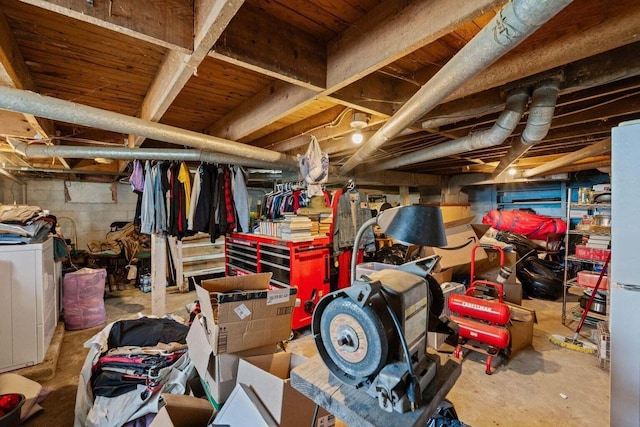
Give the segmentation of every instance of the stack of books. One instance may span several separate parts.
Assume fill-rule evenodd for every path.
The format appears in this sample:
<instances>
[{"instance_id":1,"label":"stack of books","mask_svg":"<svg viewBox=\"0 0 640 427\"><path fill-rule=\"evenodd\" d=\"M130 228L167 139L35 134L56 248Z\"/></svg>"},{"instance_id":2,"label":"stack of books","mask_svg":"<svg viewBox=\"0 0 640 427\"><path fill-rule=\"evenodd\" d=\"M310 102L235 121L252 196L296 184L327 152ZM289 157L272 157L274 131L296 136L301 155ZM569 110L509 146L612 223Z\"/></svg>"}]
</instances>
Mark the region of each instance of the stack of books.
<instances>
[{"instance_id":1,"label":"stack of books","mask_svg":"<svg viewBox=\"0 0 640 427\"><path fill-rule=\"evenodd\" d=\"M307 217L311 222L311 226L310 230L312 235L319 235L323 236L329 234L331 225L333 220L331 211L325 212L314 211L310 209L301 209L298 211L298 215Z\"/></svg>"},{"instance_id":2,"label":"stack of books","mask_svg":"<svg viewBox=\"0 0 640 427\"><path fill-rule=\"evenodd\" d=\"M296 241L300 241L313 240L313 236L311 232L311 226L312 222L307 216L291 215L286 214L283 221L280 224L280 235L279 237L285 240Z\"/></svg>"},{"instance_id":3,"label":"stack of books","mask_svg":"<svg viewBox=\"0 0 640 427\"><path fill-rule=\"evenodd\" d=\"M319 225L319 233L317 234L323 235L327 235L330 233L330 229L333 221L333 217L330 213L328 214L320 214Z\"/></svg>"},{"instance_id":4,"label":"stack of books","mask_svg":"<svg viewBox=\"0 0 640 427\"><path fill-rule=\"evenodd\" d=\"M604 249L610 249L611 238L610 236L598 235L594 235L590 235L586 246L591 248Z\"/></svg>"},{"instance_id":5,"label":"stack of books","mask_svg":"<svg viewBox=\"0 0 640 427\"><path fill-rule=\"evenodd\" d=\"M281 221L259 221L257 229L256 228L254 232L258 234L274 237L279 237L280 233L280 229Z\"/></svg>"}]
</instances>

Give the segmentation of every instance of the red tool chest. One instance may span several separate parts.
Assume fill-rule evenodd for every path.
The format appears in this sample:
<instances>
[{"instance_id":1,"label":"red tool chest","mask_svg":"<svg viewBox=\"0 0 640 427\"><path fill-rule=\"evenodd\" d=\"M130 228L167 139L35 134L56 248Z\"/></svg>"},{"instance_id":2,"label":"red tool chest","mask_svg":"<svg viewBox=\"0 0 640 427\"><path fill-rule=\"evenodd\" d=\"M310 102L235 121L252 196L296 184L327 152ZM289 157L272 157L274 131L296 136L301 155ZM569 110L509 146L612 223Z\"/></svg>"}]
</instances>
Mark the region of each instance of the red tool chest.
<instances>
[{"instance_id":1,"label":"red tool chest","mask_svg":"<svg viewBox=\"0 0 640 427\"><path fill-rule=\"evenodd\" d=\"M292 319L292 329L296 330L311 324L313 310L319 299L330 291L330 254L329 249L330 241L329 237L318 237L311 241L295 242L268 236L242 233L230 233L226 239L225 251L226 275L232 276L255 273L268 272L272 273L271 285L279 288L294 286L298 287L297 296L299 301L296 305Z\"/></svg>"}]
</instances>

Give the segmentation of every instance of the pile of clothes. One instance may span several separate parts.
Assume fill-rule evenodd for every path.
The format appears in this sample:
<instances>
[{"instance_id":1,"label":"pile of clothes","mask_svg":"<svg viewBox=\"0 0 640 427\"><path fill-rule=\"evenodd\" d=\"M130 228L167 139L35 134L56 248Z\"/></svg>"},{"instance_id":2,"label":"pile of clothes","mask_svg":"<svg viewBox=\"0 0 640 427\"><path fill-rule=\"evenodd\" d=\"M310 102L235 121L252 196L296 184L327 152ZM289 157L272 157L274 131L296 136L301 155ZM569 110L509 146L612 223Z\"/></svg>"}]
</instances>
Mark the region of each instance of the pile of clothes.
<instances>
[{"instance_id":1,"label":"pile of clothes","mask_svg":"<svg viewBox=\"0 0 640 427\"><path fill-rule=\"evenodd\" d=\"M184 394L188 380L195 372L187 351L186 338L189 327L172 319L162 318L143 317L132 320L119 320L109 325L85 344L90 350L81 372L76 400L75 419L75 426L134 426L147 425L159 409L159 398L161 393Z\"/></svg>"},{"instance_id":2,"label":"pile of clothes","mask_svg":"<svg viewBox=\"0 0 640 427\"><path fill-rule=\"evenodd\" d=\"M46 239L50 232L56 228L56 218L37 206L21 205L0 205L0 244L21 244L40 243Z\"/></svg>"}]
</instances>

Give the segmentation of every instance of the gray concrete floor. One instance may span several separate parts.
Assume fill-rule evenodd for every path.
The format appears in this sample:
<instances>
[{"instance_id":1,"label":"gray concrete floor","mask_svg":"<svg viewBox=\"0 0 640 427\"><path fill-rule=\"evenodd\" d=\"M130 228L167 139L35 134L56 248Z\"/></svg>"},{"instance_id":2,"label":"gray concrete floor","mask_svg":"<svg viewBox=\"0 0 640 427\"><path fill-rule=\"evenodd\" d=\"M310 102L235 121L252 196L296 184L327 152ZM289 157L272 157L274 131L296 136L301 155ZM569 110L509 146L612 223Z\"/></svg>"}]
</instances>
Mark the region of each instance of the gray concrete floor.
<instances>
[{"instance_id":1,"label":"gray concrete floor","mask_svg":"<svg viewBox=\"0 0 640 427\"><path fill-rule=\"evenodd\" d=\"M550 425L577 426L605 426L609 424L609 373L598 366L598 357L562 348L550 343L548 339L551 334L571 336L574 332L561 324L561 303L537 300L523 301L525 307L536 310L538 321L534 328L533 346L516 354L503 366L499 366L492 376L484 374L484 355L472 352L464 359L461 376L447 397L453 402L461 421L472 426L546 426ZM102 329L103 325L95 328L79 331L65 331L63 337L54 377L40 383L52 391L41 404L46 409L23 424L28 427L45 426L72 426L78 375L87 353L82 344ZM134 288L109 293L105 301L109 322L139 314L151 314L151 294L146 294ZM166 311L188 318L185 305L196 299L195 292L178 293L175 287L167 288ZM309 356L316 352L308 332L289 343L288 350ZM588 335L591 330L585 327L583 331Z\"/></svg>"}]
</instances>

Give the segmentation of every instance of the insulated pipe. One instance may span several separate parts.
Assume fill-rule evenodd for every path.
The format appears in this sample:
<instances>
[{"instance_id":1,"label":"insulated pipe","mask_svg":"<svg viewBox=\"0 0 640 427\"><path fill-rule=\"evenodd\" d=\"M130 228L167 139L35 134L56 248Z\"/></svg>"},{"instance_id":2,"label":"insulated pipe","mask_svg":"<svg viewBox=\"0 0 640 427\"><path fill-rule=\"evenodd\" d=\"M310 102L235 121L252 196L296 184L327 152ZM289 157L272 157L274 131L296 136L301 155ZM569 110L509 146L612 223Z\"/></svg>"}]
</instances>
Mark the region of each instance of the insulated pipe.
<instances>
[{"instance_id":1,"label":"insulated pipe","mask_svg":"<svg viewBox=\"0 0 640 427\"><path fill-rule=\"evenodd\" d=\"M367 165L367 170L381 170L392 169L407 165L414 164L478 149L500 145L509 137L520 121L525 110L530 95L522 88L510 94L505 104L505 108L495 123L490 129L472 134L463 138L436 145L423 150L411 153L386 161Z\"/></svg>"},{"instance_id":2,"label":"insulated pipe","mask_svg":"<svg viewBox=\"0 0 640 427\"><path fill-rule=\"evenodd\" d=\"M569 165L586 158L606 153L611 151L611 138L606 138L606 139L584 148L544 164L535 168L523 171L522 175L524 178L528 178L541 175L547 172Z\"/></svg>"},{"instance_id":3,"label":"insulated pipe","mask_svg":"<svg viewBox=\"0 0 640 427\"><path fill-rule=\"evenodd\" d=\"M527 123L519 141L514 141L508 151L501 160L491 176L496 179L511 166L529 150L533 146L545 138L550 128L558 98L559 90L559 81L545 82L534 89L532 96Z\"/></svg>"},{"instance_id":4,"label":"insulated pipe","mask_svg":"<svg viewBox=\"0 0 640 427\"><path fill-rule=\"evenodd\" d=\"M41 95L36 93L0 85L0 109L8 110L64 122L127 134L132 134L169 143L232 155L238 158L247 158L272 163L271 167L276 166L298 166L295 158L273 151L251 146L217 137L175 127L75 103Z\"/></svg>"},{"instance_id":5,"label":"insulated pipe","mask_svg":"<svg viewBox=\"0 0 640 427\"><path fill-rule=\"evenodd\" d=\"M514 0L509 2L497 13L495 18L486 26L431 78L424 86L391 117L381 129L377 132L341 167L340 172L345 174L367 159L381 146L435 107L443 99L450 95L472 77L486 68L507 52L516 46L570 3L573 0Z\"/></svg>"},{"instance_id":6,"label":"insulated pipe","mask_svg":"<svg viewBox=\"0 0 640 427\"><path fill-rule=\"evenodd\" d=\"M39 144L29 144L11 137L6 137L9 143L18 154L28 158L45 158L58 157L91 159L99 157L122 160L130 160L134 159L149 160L199 161L204 162L230 164L264 168L273 168L273 163L244 158L235 156L198 150L178 149L148 149L144 148L132 149L125 147L95 147L73 146L51 146ZM291 170L294 166L288 166Z\"/></svg>"}]
</instances>

